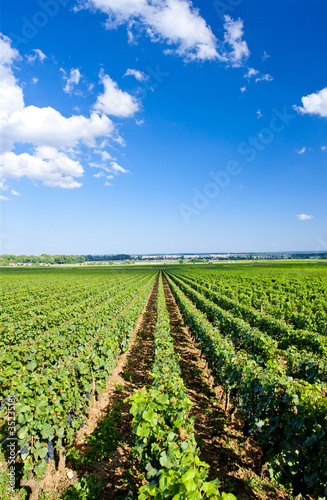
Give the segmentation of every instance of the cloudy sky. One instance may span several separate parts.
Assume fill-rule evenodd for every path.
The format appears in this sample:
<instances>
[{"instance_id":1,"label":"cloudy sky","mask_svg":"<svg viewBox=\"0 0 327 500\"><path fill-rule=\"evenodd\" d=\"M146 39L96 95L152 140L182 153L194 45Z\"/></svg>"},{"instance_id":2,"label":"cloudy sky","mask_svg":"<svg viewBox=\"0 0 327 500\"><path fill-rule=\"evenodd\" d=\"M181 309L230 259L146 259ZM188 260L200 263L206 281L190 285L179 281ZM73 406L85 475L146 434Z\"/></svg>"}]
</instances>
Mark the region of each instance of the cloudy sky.
<instances>
[{"instance_id":1,"label":"cloudy sky","mask_svg":"<svg viewBox=\"0 0 327 500\"><path fill-rule=\"evenodd\" d=\"M316 250L327 249L327 68L325 62L327 43L326 19L327 5L322 1L242 0L44 0L12 0L2 3L0 50L0 167L1 253L121 253Z\"/></svg>"}]
</instances>

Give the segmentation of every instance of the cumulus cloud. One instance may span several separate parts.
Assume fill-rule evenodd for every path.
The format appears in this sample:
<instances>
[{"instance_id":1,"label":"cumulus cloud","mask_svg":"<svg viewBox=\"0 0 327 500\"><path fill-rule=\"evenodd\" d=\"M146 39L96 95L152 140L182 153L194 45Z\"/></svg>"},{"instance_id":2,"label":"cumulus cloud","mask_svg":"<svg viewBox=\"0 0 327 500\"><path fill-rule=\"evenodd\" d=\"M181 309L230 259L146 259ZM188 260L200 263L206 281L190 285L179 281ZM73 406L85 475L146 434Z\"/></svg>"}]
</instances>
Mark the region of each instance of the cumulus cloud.
<instances>
[{"instance_id":1,"label":"cumulus cloud","mask_svg":"<svg viewBox=\"0 0 327 500\"><path fill-rule=\"evenodd\" d=\"M125 118L130 117L140 110L140 105L137 99L128 93L121 90L116 82L111 79L109 75L103 73L100 75L104 88L104 93L98 96L95 106L95 110L99 111L104 114L119 117L123 117Z\"/></svg>"},{"instance_id":2,"label":"cumulus cloud","mask_svg":"<svg viewBox=\"0 0 327 500\"><path fill-rule=\"evenodd\" d=\"M224 28L225 30L224 40L226 44L230 46L232 50L228 54L224 54L232 66L237 67L241 66L247 60L250 55L250 51L248 47L246 42L242 39L244 34L243 27L243 22L241 19L233 20L230 16L226 15L225 18Z\"/></svg>"},{"instance_id":3,"label":"cumulus cloud","mask_svg":"<svg viewBox=\"0 0 327 500\"><path fill-rule=\"evenodd\" d=\"M68 118L65 117L52 107L40 108L33 106L28 106L4 116L0 112L0 130L2 137L2 148L11 149L15 142L20 142L32 144L39 146L46 145L59 148L66 147L73 147L82 141L89 146L95 146L97 137L114 135L114 125L108 117L93 112L89 119L81 115L74 115Z\"/></svg>"},{"instance_id":4,"label":"cumulus cloud","mask_svg":"<svg viewBox=\"0 0 327 500\"><path fill-rule=\"evenodd\" d=\"M35 62L38 58L42 63L47 57L40 49L33 49L33 54L30 54L26 55L27 62L31 64Z\"/></svg>"},{"instance_id":5,"label":"cumulus cloud","mask_svg":"<svg viewBox=\"0 0 327 500\"><path fill-rule=\"evenodd\" d=\"M100 10L108 15L107 28L111 29L123 24L127 24L130 40L133 40L132 25L138 22L138 32L142 27L146 35L155 41L164 41L175 48L170 47L170 51L188 59L207 60L219 58L217 50L217 41L210 28L200 14L198 9L194 8L190 0L80 0L80 6Z\"/></svg>"},{"instance_id":6,"label":"cumulus cloud","mask_svg":"<svg viewBox=\"0 0 327 500\"><path fill-rule=\"evenodd\" d=\"M296 151L295 149L296 153L300 154L300 155L305 153L306 151L306 147L302 147L301 149L296 149Z\"/></svg>"},{"instance_id":7,"label":"cumulus cloud","mask_svg":"<svg viewBox=\"0 0 327 500\"><path fill-rule=\"evenodd\" d=\"M70 72L70 75L68 77L64 69L60 68L63 74L63 79L66 80L66 84L63 90L64 90L65 93L71 94L73 89L75 85L78 85L81 79L81 74L79 69L77 68L72 68Z\"/></svg>"},{"instance_id":8,"label":"cumulus cloud","mask_svg":"<svg viewBox=\"0 0 327 500\"><path fill-rule=\"evenodd\" d=\"M149 75L147 75L143 72L135 69L128 69L124 75L124 77L129 76L133 76L137 81L141 82L149 79Z\"/></svg>"},{"instance_id":9,"label":"cumulus cloud","mask_svg":"<svg viewBox=\"0 0 327 500\"><path fill-rule=\"evenodd\" d=\"M178 55L189 61L206 61L215 60L223 62L238 68L246 61L250 54L247 44L243 37L243 23L241 19L234 20L228 15L224 16L224 40L218 40L205 20L200 14L200 10L194 7L191 0L79 0L79 5L73 10L87 9L94 11L98 10L108 15L106 25L107 29L115 29L123 24L127 26L129 43L134 43L135 38L143 33L154 42L166 43L165 53ZM132 32L135 27L135 34Z\"/></svg>"},{"instance_id":10,"label":"cumulus cloud","mask_svg":"<svg viewBox=\"0 0 327 500\"><path fill-rule=\"evenodd\" d=\"M16 191L13 189L12 188L11 193L12 195L17 196L21 196L21 194Z\"/></svg>"},{"instance_id":11,"label":"cumulus cloud","mask_svg":"<svg viewBox=\"0 0 327 500\"><path fill-rule=\"evenodd\" d=\"M18 155L12 152L6 152L0 156L0 176L6 178L17 179L25 176L30 179L42 181L44 185L51 187L72 188L80 187L81 183L77 182L74 177L81 177L83 174L83 168L79 162L70 159L65 154L58 151L54 148L46 147L41 147L36 149L35 154L31 155L27 153L23 153Z\"/></svg>"},{"instance_id":12,"label":"cumulus cloud","mask_svg":"<svg viewBox=\"0 0 327 500\"><path fill-rule=\"evenodd\" d=\"M301 102L302 101L303 106L292 106L299 114L305 115L303 114L317 115L321 117L327 117L327 87L317 92L310 94L306 96L302 97Z\"/></svg>"},{"instance_id":13,"label":"cumulus cloud","mask_svg":"<svg viewBox=\"0 0 327 500\"><path fill-rule=\"evenodd\" d=\"M5 201L10 201L11 199L5 196L1 195L0 196L0 200Z\"/></svg>"},{"instance_id":14,"label":"cumulus cloud","mask_svg":"<svg viewBox=\"0 0 327 500\"><path fill-rule=\"evenodd\" d=\"M301 221L314 219L313 218L313 215L301 214L299 214L295 216Z\"/></svg>"},{"instance_id":15,"label":"cumulus cloud","mask_svg":"<svg viewBox=\"0 0 327 500\"><path fill-rule=\"evenodd\" d=\"M88 147L95 147L104 148L109 138L118 142L122 142L116 132L113 122L102 112L97 112L93 110L89 117L78 115L66 117L52 107L25 106L23 92L16 79L13 72L13 64L20 59L19 53L11 45L10 39L0 35L0 185L4 186L5 178L17 179L24 176L34 180L40 180L44 185L71 188L80 187L81 183L75 179L83 175L82 165L72 157L73 148L83 143ZM26 146L27 151L17 155L13 150L18 143ZM75 73L75 82L79 74ZM101 138L101 144L98 143Z\"/></svg>"},{"instance_id":16,"label":"cumulus cloud","mask_svg":"<svg viewBox=\"0 0 327 500\"><path fill-rule=\"evenodd\" d=\"M243 94L247 89L247 87L245 86L243 87L240 88L240 89Z\"/></svg>"},{"instance_id":17,"label":"cumulus cloud","mask_svg":"<svg viewBox=\"0 0 327 500\"><path fill-rule=\"evenodd\" d=\"M323 145L322 147L321 145L321 150L323 151L327 151L327 146Z\"/></svg>"}]
</instances>

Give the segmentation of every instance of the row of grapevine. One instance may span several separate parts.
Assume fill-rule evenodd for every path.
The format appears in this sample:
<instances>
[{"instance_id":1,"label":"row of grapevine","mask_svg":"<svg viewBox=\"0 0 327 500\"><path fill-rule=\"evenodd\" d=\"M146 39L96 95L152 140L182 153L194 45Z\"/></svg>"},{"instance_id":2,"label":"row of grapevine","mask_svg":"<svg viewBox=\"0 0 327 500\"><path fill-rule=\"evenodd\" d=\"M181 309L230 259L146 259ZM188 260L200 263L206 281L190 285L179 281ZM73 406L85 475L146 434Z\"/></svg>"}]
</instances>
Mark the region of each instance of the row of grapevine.
<instances>
[{"instance_id":1,"label":"row of grapevine","mask_svg":"<svg viewBox=\"0 0 327 500\"><path fill-rule=\"evenodd\" d=\"M242 409L259 442L267 453L271 463L280 468L296 482L304 484L323 496L327 494L327 436L326 427L327 401L318 386L310 384L302 380L293 380L282 370L261 366L244 350L236 350L233 343L228 336L223 335L187 297L168 275L168 283L186 322L201 346L217 383L223 386L231 395L235 405Z\"/></svg>"},{"instance_id":2,"label":"row of grapevine","mask_svg":"<svg viewBox=\"0 0 327 500\"><path fill-rule=\"evenodd\" d=\"M1 318L1 322L0 333L1 337L0 346L6 346L20 343L21 342L25 343L27 339L33 339L41 333L48 331L61 326L79 316L93 311L99 304L104 303L112 297L125 290L129 282L133 283L137 280L143 279L141 277L133 277L126 280L112 280L110 288L108 290L108 283L104 283L101 288L91 286L87 292L74 294L74 304L66 305L66 297L55 297L54 300L50 297L46 299L46 303L42 303L42 307L31 308L24 314L21 310L20 303L16 304L15 308L7 312L7 317Z\"/></svg>"},{"instance_id":3,"label":"row of grapevine","mask_svg":"<svg viewBox=\"0 0 327 500\"><path fill-rule=\"evenodd\" d=\"M153 369L153 384L148 390L142 389L129 398L133 420L133 427L136 437L135 449L144 464L147 471L147 477L151 482L140 488L139 500L145 500L149 498L162 499L180 499L199 500L205 498L210 498L218 500L236 500L232 494L219 494L219 480L206 481L209 466L200 459L194 432L194 421L189 415L192 404L188 396L181 374L177 356L174 351L173 340L170 333L170 320L166 305L162 279L160 276L157 307L157 317L154 344L155 348L155 355Z\"/></svg>"},{"instance_id":4,"label":"row of grapevine","mask_svg":"<svg viewBox=\"0 0 327 500\"><path fill-rule=\"evenodd\" d=\"M126 350L133 331L155 281L157 273L146 271L137 275L136 279L126 279L126 288L109 300L89 309L86 314L74 317L72 321L12 347L7 346L1 359L0 419L7 419L9 395L15 395L15 410L17 421L17 458L22 464L25 478L35 477L40 478L46 469L48 461L56 456L64 457L63 450L71 441L77 429L83 426L90 402L104 389L107 380L116 364L118 355ZM110 288L111 281L109 276L106 284ZM98 300L103 298L101 292Z\"/></svg>"},{"instance_id":5,"label":"row of grapevine","mask_svg":"<svg viewBox=\"0 0 327 500\"><path fill-rule=\"evenodd\" d=\"M308 329L323 334L327 334L327 298L325 282L325 277L318 273L313 275L307 273L303 276L298 271L296 274L275 269L274 272L248 271L244 274L244 268L241 272L237 271L230 273L214 273L204 269L199 272L187 272L186 276L206 286L218 294L257 311L264 312L275 319L283 321L297 329Z\"/></svg>"},{"instance_id":6,"label":"row of grapevine","mask_svg":"<svg viewBox=\"0 0 327 500\"><path fill-rule=\"evenodd\" d=\"M257 356L256 360L260 363L270 360L277 360L281 356L285 359L288 370L288 375L314 382L319 382L324 384L327 380L327 338L314 333L301 330L295 330L284 323L240 304L228 298L220 296L217 292L213 292L207 287L184 277L181 281L176 275L171 275L190 299L194 301L199 309L206 313L208 318L212 322L217 322L223 330L233 338L235 345Z\"/></svg>"}]
</instances>

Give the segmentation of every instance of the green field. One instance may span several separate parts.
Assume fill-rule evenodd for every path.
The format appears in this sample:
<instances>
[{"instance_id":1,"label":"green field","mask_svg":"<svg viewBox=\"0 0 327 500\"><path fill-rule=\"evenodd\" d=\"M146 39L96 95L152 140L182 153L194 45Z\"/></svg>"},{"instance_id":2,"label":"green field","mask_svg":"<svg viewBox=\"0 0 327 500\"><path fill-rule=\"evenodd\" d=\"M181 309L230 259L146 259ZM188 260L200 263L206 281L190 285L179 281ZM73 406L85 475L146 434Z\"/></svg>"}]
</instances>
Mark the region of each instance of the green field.
<instances>
[{"instance_id":1,"label":"green field","mask_svg":"<svg viewBox=\"0 0 327 500\"><path fill-rule=\"evenodd\" d=\"M129 349L131 337L150 297L154 302L154 314L143 316L143 321L154 321L152 365L147 369L153 381L146 393L135 390L130 395L134 424L136 454L144 469L144 485L131 498L223 498L218 487L219 473L206 480L209 467L201 457L190 413L191 404L175 350L180 342L170 332L171 311L167 309L168 289L172 293L184 322L208 364L215 385L224 392L230 415L239 414L246 423L247 431L260 447L272 477L291 488L286 499L300 493L306 498L322 498L327 495L327 264L322 262L250 263L242 264L147 266L3 269L1 273L0 400L0 426L2 442L1 469L7 469L0 481L0 498L13 498L8 489L8 437L10 433L10 398L14 395L16 494L23 500L30 490L19 486L22 478L33 479L39 484L51 463L60 470L65 456L74 441L76 432L87 423L89 406L97 401L122 354ZM73 496L63 490L50 498L107 498L101 489L98 493ZM238 488L226 490L225 484L223 490L239 495Z\"/></svg>"}]
</instances>

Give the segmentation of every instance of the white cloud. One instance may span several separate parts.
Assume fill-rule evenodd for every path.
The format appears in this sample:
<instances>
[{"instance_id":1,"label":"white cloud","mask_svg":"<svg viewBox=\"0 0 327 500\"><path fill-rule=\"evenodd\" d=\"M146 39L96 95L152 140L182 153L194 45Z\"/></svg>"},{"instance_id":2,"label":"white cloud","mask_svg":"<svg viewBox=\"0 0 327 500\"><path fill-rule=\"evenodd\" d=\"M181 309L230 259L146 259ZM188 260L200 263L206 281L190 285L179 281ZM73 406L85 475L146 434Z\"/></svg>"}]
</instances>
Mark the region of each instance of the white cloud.
<instances>
[{"instance_id":1,"label":"white cloud","mask_svg":"<svg viewBox=\"0 0 327 500\"><path fill-rule=\"evenodd\" d=\"M237 67L241 66L248 58L250 56L250 52L248 47L246 41L242 40L244 34L243 27L243 21L240 19L234 20L229 16L227 15L224 17L225 21L224 26L225 32L224 39L226 44L228 44L233 50L227 54L225 54L232 66Z\"/></svg>"},{"instance_id":2,"label":"white cloud","mask_svg":"<svg viewBox=\"0 0 327 500\"><path fill-rule=\"evenodd\" d=\"M19 52L15 49L11 47L11 40L7 37L2 34L0 34L0 65L9 66L16 60L20 59L20 57Z\"/></svg>"},{"instance_id":3,"label":"white cloud","mask_svg":"<svg viewBox=\"0 0 327 500\"><path fill-rule=\"evenodd\" d=\"M257 119L260 119L263 115L261 109L257 110L256 115L257 113Z\"/></svg>"},{"instance_id":4,"label":"white cloud","mask_svg":"<svg viewBox=\"0 0 327 500\"><path fill-rule=\"evenodd\" d=\"M243 87L240 88L240 89L243 94L247 89L247 87L245 86Z\"/></svg>"},{"instance_id":5,"label":"white cloud","mask_svg":"<svg viewBox=\"0 0 327 500\"><path fill-rule=\"evenodd\" d=\"M102 157L103 162L104 161L108 160L112 160L113 159L110 153L106 151L101 151L100 153Z\"/></svg>"},{"instance_id":6,"label":"white cloud","mask_svg":"<svg viewBox=\"0 0 327 500\"><path fill-rule=\"evenodd\" d=\"M108 15L107 29L115 28L119 25L126 23L128 27L130 41L133 40L132 26L138 21L138 32L142 26L145 33L154 41L166 41L170 46L175 45L173 52L188 59L199 60L208 60L220 58L217 49L217 40L210 28L200 14L198 9L194 8L189 0L91 0L79 2L83 5L90 8L94 7Z\"/></svg>"},{"instance_id":7,"label":"white cloud","mask_svg":"<svg viewBox=\"0 0 327 500\"><path fill-rule=\"evenodd\" d=\"M70 159L65 154L58 151L54 148L48 147L41 147L36 149L34 156L27 153L17 155L11 151L0 155L0 177L15 179L25 177L35 180L40 180L44 185L52 187L70 188L74 188L82 186L73 178L83 176L83 168L79 162Z\"/></svg>"},{"instance_id":8,"label":"white cloud","mask_svg":"<svg viewBox=\"0 0 327 500\"><path fill-rule=\"evenodd\" d=\"M17 196L21 196L21 194L16 191L13 189L12 188L11 193L12 195Z\"/></svg>"},{"instance_id":9,"label":"white cloud","mask_svg":"<svg viewBox=\"0 0 327 500\"><path fill-rule=\"evenodd\" d=\"M9 186L8 187L5 183L5 181L0 179L0 190L6 191L7 190Z\"/></svg>"},{"instance_id":10,"label":"white cloud","mask_svg":"<svg viewBox=\"0 0 327 500\"><path fill-rule=\"evenodd\" d=\"M34 77L33 77L31 81L31 85L32 83L33 85L37 83L38 83L38 78Z\"/></svg>"},{"instance_id":11,"label":"white cloud","mask_svg":"<svg viewBox=\"0 0 327 500\"><path fill-rule=\"evenodd\" d=\"M31 64L35 62L38 58L42 63L47 57L40 49L33 49L34 54L32 56L31 54L27 55L26 56L27 62Z\"/></svg>"},{"instance_id":12,"label":"white cloud","mask_svg":"<svg viewBox=\"0 0 327 500\"><path fill-rule=\"evenodd\" d=\"M100 169L100 172L99 172L93 176L96 177L102 177L104 174L105 176L104 171L106 174L107 179L113 179L115 175L116 176L122 173L125 174L129 173L129 171L122 167L115 161L111 161L107 164L108 163L100 163L90 162L89 165L91 167Z\"/></svg>"},{"instance_id":13,"label":"white cloud","mask_svg":"<svg viewBox=\"0 0 327 500\"><path fill-rule=\"evenodd\" d=\"M63 90L64 90L65 93L71 94L73 89L75 85L78 85L81 79L81 74L78 68L72 68L70 72L70 76L68 78L65 71L61 67L61 70L63 74L63 79L66 80L66 84Z\"/></svg>"},{"instance_id":14,"label":"white cloud","mask_svg":"<svg viewBox=\"0 0 327 500\"><path fill-rule=\"evenodd\" d=\"M74 115L67 118L58 111L51 107L40 108L35 106L25 106L23 92L14 75L12 68L13 63L19 60L19 53L11 47L11 42L9 38L0 35L0 179L3 187L6 178L17 178L25 176L34 180L39 180L48 186L58 186L66 188L72 188L82 186L75 178L83 176L83 168L79 162L71 159L68 155L73 156L68 152L82 142L88 147L96 147L101 137L103 144L107 144L108 138L118 142L123 142L116 133L114 123L106 116L93 111L89 118L82 115ZM17 143L25 144L28 150L18 155L12 151Z\"/></svg>"},{"instance_id":15,"label":"white cloud","mask_svg":"<svg viewBox=\"0 0 327 500\"><path fill-rule=\"evenodd\" d=\"M303 97L302 96L301 102L302 100L303 107L297 106L292 106L298 113L303 115L306 114L310 114L314 115L315 114L321 117L327 117L327 87L317 92Z\"/></svg>"},{"instance_id":16,"label":"white cloud","mask_svg":"<svg viewBox=\"0 0 327 500\"><path fill-rule=\"evenodd\" d=\"M96 110L109 115L120 117L125 117L125 118L133 116L136 112L140 110L140 105L136 98L131 95L127 92L120 90L117 83L112 80L109 75L101 74L100 77L105 89L103 94L98 96L95 106Z\"/></svg>"},{"instance_id":17,"label":"white cloud","mask_svg":"<svg viewBox=\"0 0 327 500\"><path fill-rule=\"evenodd\" d=\"M110 187L113 185L109 182L107 181L103 184L106 186Z\"/></svg>"},{"instance_id":18,"label":"white cloud","mask_svg":"<svg viewBox=\"0 0 327 500\"><path fill-rule=\"evenodd\" d=\"M269 74L264 74L262 75L261 75L255 79L255 81L256 83L262 81L273 81L273 77Z\"/></svg>"},{"instance_id":19,"label":"white cloud","mask_svg":"<svg viewBox=\"0 0 327 500\"><path fill-rule=\"evenodd\" d=\"M303 214L299 214L295 216L301 221L314 219L312 215Z\"/></svg>"},{"instance_id":20,"label":"white cloud","mask_svg":"<svg viewBox=\"0 0 327 500\"><path fill-rule=\"evenodd\" d=\"M115 162L111 162L110 164L111 168L114 173L128 173L128 170L125 169Z\"/></svg>"},{"instance_id":21,"label":"white cloud","mask_svg":"<svg viewBox=\"0 0 327 500\"><path fill-rule=\"evenodd\" d=\"M5 201L11 201L11 199L5 196L1 195L0 196L0 200Z\"/></svg>"},{"instance_id":22,"label":"white cloud","mask_svg":"<svg viewBox=\"0 0 327 500\"><path fill-rule=\"evenodd\" d=\"M323 151L327 151L327 146L321 146L321 150Z\"/></svg>"},{"instance_id":23,"label":"white cloud","mask_svg":"<svg viewBox=\"0 0 327 500\"><path fill-rule=\"evenodd\" d=\"M214 60L225 62L235 67L241 66L250 54L246 41L242 40L243 34L243 23L241 19L234 20L229 16L225 16L224 28L225 32L223 41L218 40L205 20L200 14L200 10L194 7L191 0L79 0L79 5L75 7L75 11L86 8L92 11L97 9L108 15L106 25L107 29L114 29L123 24L127 24L128 39L131 44L143 32L154 42L165 42L169 47L164 52L168 54L176 54L187 60L199 61Z\"/></svg>"},{"instance_id":24,"label":"white cloud","mask_svg":"<svg viewBox=\"0 0 327 500\"><path fill-rule=\"evenodd\" d=\"M81 141L90 146L95 145L97 137L114 134L114 125L108 117L92 113L89 119L80 115L76 115L66 118L57 111L50 107L44 108L40 108L33 106L29 106L3 117L0 115L0 130L2 137L3 147L11 149L14 142L20 142L32 144L39 146L46 145L59 148L68 147L73 147Z\"/></svg>"},{"instance_id":25,"label":"white cloud","mask_svg":"<svg viewBox=\"0 0 327 500\"><path fill-rule=\"evenodd\" d=\"M250 78L259 74L259 71L253 68L248 68L248 70L246 74L243 76L246 78L250 79Z\"/></svg>"},{"instance_id":26,"label":"white cloud","mask_svg":"<svg viewBox=\"0 0 327 500\"><path fill-rule=\"evenodd\" d=\"M149 79L149 75L147 75L143 72L138 70L132 69L128 69L124 75L124 77L129 76L133 76L137 81L141 82Z\"/></svg>"},{"instance_id":27,"label":"white cloud","mask_svg":"<svg viewBox=\"0 0 327 500\"><path fill-rule=\"evenodd\" d=\"M260 74L260 71L257 70L253 68L248 68L247 74L246 72L244 75L244 77L250 80L252 77L256 77L255 79L255 83L257 83L261 81L272 81L273 79L273 77L269 74Z\"/></svg>"},{"instance_id":28,"label":"white cloud","mask_svg":"<svg viewBox=\"0 0 327 500\"><path fill-rule=\"evenodd\" d=\"M306 147L302 147L302 148L298 150L299 149L295 149L296 153L300 154L300 155L305 153L306 151Z\"/></svg>"},{"instance_id":29,"label":"white cloud","mask_svg":"<svg viewBox=\"0 0 327 500\"><path fill-rule=\"evenodd\" d=\"M268 59L269 57L270 59L270 56L265 50L262 57L262 61L264 61Z\"/></svg>"}]
</instances>

